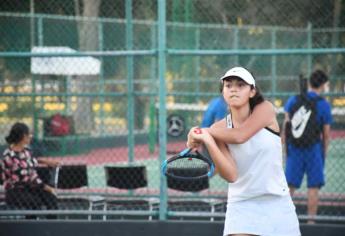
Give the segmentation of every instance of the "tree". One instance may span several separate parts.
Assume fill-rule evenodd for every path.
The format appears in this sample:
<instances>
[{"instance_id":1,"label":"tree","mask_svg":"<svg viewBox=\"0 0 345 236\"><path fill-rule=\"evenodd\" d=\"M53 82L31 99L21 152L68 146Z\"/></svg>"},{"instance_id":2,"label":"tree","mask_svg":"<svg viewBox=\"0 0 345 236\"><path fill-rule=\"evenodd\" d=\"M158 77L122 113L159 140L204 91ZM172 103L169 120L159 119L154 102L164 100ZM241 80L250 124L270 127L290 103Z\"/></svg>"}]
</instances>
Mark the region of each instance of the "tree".
<instances>
[{"instance_id":1,"label":"tree","mask_svg":"<svg viewBox=\"0 0 345 236\"><path fill-rule=\"evenodd\" d=\"M79 51L99 51L98 44L99 46L98 35L98 21L93 21L92 18L98 17L100 8L101 0L82 0L82 6L79 0L75 0L75 10L77 16L82 16L84 20L78 20ZM85 132L90 133L93 127L92 98L88 97L77 97L77 109L74 114L74 118L77 132ZM80 93L88 93L94 91L92 83L97 80L97 76L77 76L74 82L79 84L78 89ZM79 83L80 80L83 83Z\"/></svg>"}]
</instances>

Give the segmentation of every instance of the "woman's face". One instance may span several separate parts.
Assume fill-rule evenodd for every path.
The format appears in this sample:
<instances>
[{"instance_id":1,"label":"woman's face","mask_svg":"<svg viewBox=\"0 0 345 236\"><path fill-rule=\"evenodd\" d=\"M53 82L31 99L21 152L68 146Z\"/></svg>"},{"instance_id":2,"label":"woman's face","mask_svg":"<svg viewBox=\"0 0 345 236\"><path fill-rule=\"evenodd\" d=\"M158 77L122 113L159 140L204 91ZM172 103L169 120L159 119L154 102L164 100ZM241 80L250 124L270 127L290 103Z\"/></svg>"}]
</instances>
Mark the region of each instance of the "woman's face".
<instances>
[{"instance_id":1,"label":"woman's face","mask_svg":"<svg viewBox=\"0 0 345 236\"><path fill-rule=\"evenodd\" d=\"M252 89L252 87L241 79L233 78L234 79L224 80L223 91L223 95L225 100L230 107L238 108L243 106L247 104L249 105L249 98L253 97L255 94L255 89Z\"/></svg>"},{"instance_id":2,"label":"woman's face","mask_svg":"<svg viewBox=\"0 0 345 236\"><path fill-rule=\"evenodd\" d=\"M32 138L32 134L30 133L26 134L25 133L21 142L23 145L29 145L31 142Z\"/></svg>"}]
</instances>

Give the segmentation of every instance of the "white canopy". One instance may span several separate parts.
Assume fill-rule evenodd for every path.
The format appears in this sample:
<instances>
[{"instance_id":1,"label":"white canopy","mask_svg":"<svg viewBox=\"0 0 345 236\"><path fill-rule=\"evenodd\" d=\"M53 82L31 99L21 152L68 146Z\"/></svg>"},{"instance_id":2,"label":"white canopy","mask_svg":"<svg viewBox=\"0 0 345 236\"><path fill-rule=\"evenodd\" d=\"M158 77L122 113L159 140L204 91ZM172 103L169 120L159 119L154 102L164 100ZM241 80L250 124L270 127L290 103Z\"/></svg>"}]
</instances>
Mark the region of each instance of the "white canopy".
<instances>
[{"instance_id":1,"label":"white canopy","mask_svg":"<svg viewBox=\"0 0 345 236\"><path fill-rule=\"evenodd\" d=\"M86 56L84 57L31 57L31 73L35 74L54 75L98 75L100 72L101 61L91 56ZM73 53L77 51L68 47L33 47L32 50L33 53Z\"/></svg>"}]
</instances>

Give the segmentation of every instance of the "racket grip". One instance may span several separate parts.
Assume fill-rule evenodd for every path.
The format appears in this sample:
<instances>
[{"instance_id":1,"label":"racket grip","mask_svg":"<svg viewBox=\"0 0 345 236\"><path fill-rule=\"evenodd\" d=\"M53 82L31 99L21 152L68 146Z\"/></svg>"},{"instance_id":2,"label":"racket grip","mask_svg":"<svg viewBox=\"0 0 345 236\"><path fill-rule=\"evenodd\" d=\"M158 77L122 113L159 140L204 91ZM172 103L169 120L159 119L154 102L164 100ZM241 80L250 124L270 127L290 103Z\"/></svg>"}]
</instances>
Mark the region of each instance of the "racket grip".
<instances>
[{"instance_id":1,"label":"racket grip","mask_svg":"<svg viewBox=\"0 0 345 236\"><path fill-rule=\"evenodd\" d=\"M191 148L187 148L185 149L182 151L181 151L179 155L182 156L184 156L188 154L192 149Z\"/></svg>"},{"instance_id":2,"label":"racket grip","mask_svg":"<svg viewBox=\"0 0 345 236\"><path fill-rule=\"evenodd\" d=\"M166 173L166 169L168 161L166 160L162 163L161 170L164 175Z\"/></svg>"},{"instance_id":3,"label":"racket grip","mask_svg":"<svg viewBox=\"0 0 345 236\"><path fill-rule=\"evenodd\" d=\"M208 175L209 178L213 176L215 167L214 167L213 163L210 167L210 170L207 175Z\"/></svg>"}]
</instances>

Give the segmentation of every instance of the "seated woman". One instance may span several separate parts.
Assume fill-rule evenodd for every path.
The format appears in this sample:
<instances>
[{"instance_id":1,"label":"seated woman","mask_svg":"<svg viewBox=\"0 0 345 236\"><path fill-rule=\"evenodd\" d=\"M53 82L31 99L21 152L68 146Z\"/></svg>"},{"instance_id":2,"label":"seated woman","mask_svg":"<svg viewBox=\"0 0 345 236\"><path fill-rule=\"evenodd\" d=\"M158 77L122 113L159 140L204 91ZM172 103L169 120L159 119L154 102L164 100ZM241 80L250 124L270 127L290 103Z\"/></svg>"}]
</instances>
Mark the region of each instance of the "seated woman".
<instances>
[{"instance_id":1,"label":"seated woman","mask_svg":"<svg viewBox=\"0 0 345 236\"><path fill-rule=\"evenodd\" d=\"M39 163L41 163L51 167L56 167L59 163L54 161L46 160L38 160L32 156L30 149L27 147L31 141L31 135L28 127L26 124L17 122L12 126L9 134L6 138L8 146L3 153L3 156L0 162L2 176L5 192L5 200L7 205L23 209L34 210L42 209L40 208L45 205L48 210L57 209L57 199L54 192L54 189L42 182L35 169ZM52 219L56 218L55 214L46 217ZM25 218L35 218L35 216L28 216Z\"/></svg>"}]
</instances>

